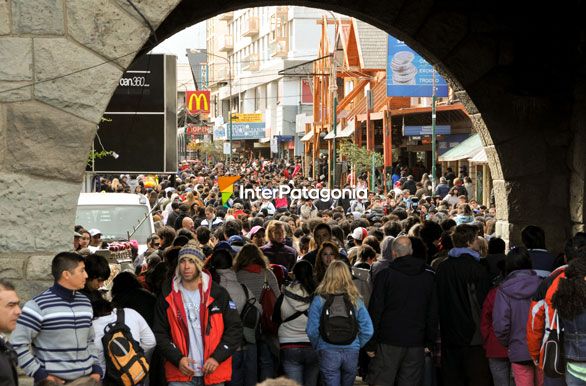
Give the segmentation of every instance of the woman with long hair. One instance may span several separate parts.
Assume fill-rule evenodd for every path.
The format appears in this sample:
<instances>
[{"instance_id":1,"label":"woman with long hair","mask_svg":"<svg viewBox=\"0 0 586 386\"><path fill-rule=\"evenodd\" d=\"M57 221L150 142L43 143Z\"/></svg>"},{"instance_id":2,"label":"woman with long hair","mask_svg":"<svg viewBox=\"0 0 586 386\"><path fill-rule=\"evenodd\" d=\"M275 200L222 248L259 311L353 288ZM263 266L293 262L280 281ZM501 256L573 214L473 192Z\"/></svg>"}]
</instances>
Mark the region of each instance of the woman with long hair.
<instances>
[{"instance_id":1,"label":"woman with long hair","mask_svg":"<svg viewBox=\"0 0 586 386\"><path fill-rule=\"evenodd\" d=\"M492 317L494 333L497 339L507 348L508 355L516 386L530 386L543 384L543 373L532 361L528 351L526 335L526 329L531 299L542 281L532 269L531 257L525 248L513 248L507 255L505 262L505 279L500 285L496 293Z\"/></svg>"},{"instance_id":2,"label":"woman with long hair","mask_svg":"<svg viewBox=\"0 0 586 386\"><path fill-rule=\"evenodd\" d=\"M253 244L245 244L235 257L234 268L238 281L246 286L252 293L257 301L261 302L261 294L265 283L267 282L277 299L281 294L277 279L271 270L268 260L259 248ZM259 381L263 381L268 378L274 378L276 374L276 369L278 350L278 344L276 336L271 336L263 333L260 340L257 344L259 353L258 357L260 364L260 368Z\"/></svg>"},{"instance_id":3,"label":"woman with long hair","mask_svg":"<svg viewBox=\"0 0 586 386\"><path fill-rule=\"evenodd\" d=\"M318 250L315 262L315 281L319 284L323 279L326 271L328 267L332 261L340 259L340 255L339 250L337 245L330 241L327 241L322 243Z\"/></svg>"},{"instance_id":4,"label":"woman with long hair","mask_svg":"<svg viewBox=\"0 0 586 386\"><path fill-rule=\"evenodd\" d=\"M580 257L572 260L565 270L565 278L561 278L557 290L552 299L552 304L557 311L559 316L560 329L563 329L563 342L564 354L566 361L566 373L565 378L567 386L582 385L586 385L586 366L584 352L586 352L586 259Z\"/></svg>"},{"instance_id":5,"label":"woman with long hair","mask_svg":"<svg viewBox=\"0 0 586 386\"><path fill-rule=\"evenodd\" d=\"M354 384L358 365L359 351L371 338L373 334L373 325L359 292L353 282L349 267L344 261L338 260L330 263L322 281L316 290L316 294L309 309L308 320L306 331L313 347L318 352L320 369L324 386L350 386ZM330 329L335 322L328 315L336 316L344 323L336 323L336 329ZM339 339L349 338L346 342Z\"/></svg>"},{"instance_id":6,"label":"woman with long hair","mask_svg":"<svg viewBox=\"0 0 586 386\"><path fill-rule=\"evenodd\" d=\"M313 268L310 262L301 260L294 265L293 269L294 281L285 288L275 307L273 317L281 322L278 332L281 354L281 362L286 376L305 386L316 386L318 378L319 370L317 353L313 349L306 332L308 308L313 298L316 286L313 276Z\"/></svg>"}]
</instances>

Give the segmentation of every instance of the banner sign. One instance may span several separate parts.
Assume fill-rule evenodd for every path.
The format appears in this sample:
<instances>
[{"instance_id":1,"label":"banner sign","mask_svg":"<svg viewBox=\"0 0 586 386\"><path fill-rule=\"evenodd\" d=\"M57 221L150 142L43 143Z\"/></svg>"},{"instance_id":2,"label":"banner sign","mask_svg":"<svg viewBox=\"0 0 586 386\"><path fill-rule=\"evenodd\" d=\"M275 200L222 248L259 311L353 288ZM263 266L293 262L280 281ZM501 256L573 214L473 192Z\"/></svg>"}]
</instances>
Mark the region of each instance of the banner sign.
<instances>
[{"instance_id":1,"label":"banner sign","mask_svg":"<svg viewBox=\"0 0 586 386\"><path fill-rule=\"evenodd\" d=\"M232 122L232 140L256 140L261 139L265 137L265 122L241 123L236 123ZM228 132L230 124L226 123L225 125L215 127L213 132L214 140L229 140Z\"/></svg>"},{"instance_id":2,"label":"banner sign","mask_svg":"<svg viewBox=\"0 0 586 386\"><path fill-rule=\"evenodd\" d=\"M186 107L190 114L202 113L206 114L210 112L210 90L199 90L197 91L186 91L185 95Z\"/></svg>"},{"instance_id":3,"label":"banner sign","mask_svg":"<svg viewBox=\"0 0 586 386\"><path fill-rule=\"evenodd\" d=\"M192 124L188 124L185 133L188 135L205 135L210 134L210 127L206 126L197 126Z\"/></svg>"},{"instance_id":4,"label":"banner sign","mask_svg":"<svg viewBox=\"0 0 586 386\"><path fill-rule=\"evenodd\" d=\"M403 136L413 136L432 135L432 125L428 125L424 126L403 126ZM447 135L451 134L451 125L436 125L436 135Z\"/></svg>"},{"instance_id":5,"label":"banner sign","mask_svg":"<svg viewBox=\"0 0 586 386\"><path fill-rule=\"evenodd\" d=\"M432 97L433 92L434 72L435 72L436 97L448 97L448 85L444 78L436 72L431 64L430 64L403 42L389 35L388 40L387 67L387 96L414 97Z\"/></svg>"},{"instance_id":6,"label":"banner sign","mask_svg":"<svg viewBox=\"0 0 586 386\"><path fill-rule=\"evenodd\" d=\"M232 116L232 122L235 123L262 123L263 121L263 114L261 113L254 113L250 114L240 113L233 113Z\"/></svg>"}]
</instances>

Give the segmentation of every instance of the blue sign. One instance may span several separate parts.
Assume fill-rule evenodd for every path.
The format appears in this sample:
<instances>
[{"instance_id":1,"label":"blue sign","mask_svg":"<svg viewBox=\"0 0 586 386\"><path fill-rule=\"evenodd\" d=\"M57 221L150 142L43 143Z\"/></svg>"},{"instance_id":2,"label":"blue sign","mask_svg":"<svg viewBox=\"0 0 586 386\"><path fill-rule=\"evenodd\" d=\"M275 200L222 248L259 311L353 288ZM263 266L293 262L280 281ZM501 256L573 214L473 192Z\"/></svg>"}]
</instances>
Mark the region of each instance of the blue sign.
<instances>
[{"instance_id":1,"label":"blue sign","mask_svg":"<svg viewBox=\"0 0 586 386\"><path fill-rule=\"evenodd\" d=\"M409 47L403 42L389 35L388 40L387 73L387 96L416 97L432 97L432 91L435 73L436 97L448 97L448 87L447 83L434 69L429 63Z\"/></svg>"},{"instance_id":2,"label":"blue sign","mask_svg":"<svg viewBox=\"0 0 586 386\"><path fill-rule=\"evenodd\" d=\"M256 140L261 139L265 137L265 122L247 122L245 123L232 123L232 140ZM215 127L213 134L214 140L228 140L229 123L227 123L222 126Z\"/></svg>"},{"instance_id":3,"label":"blue sign","mask_svg":"<svg viewBox=\"0 0 586 386\"><path fill-rule=\"evenodd\" d=\"M415 136L428 135L432 135L432 125L427 125L425 126L403 126L403 136ZM451 134L451 125L436 125L436 135L447 135Z\"/></svg>"}]
</instances>

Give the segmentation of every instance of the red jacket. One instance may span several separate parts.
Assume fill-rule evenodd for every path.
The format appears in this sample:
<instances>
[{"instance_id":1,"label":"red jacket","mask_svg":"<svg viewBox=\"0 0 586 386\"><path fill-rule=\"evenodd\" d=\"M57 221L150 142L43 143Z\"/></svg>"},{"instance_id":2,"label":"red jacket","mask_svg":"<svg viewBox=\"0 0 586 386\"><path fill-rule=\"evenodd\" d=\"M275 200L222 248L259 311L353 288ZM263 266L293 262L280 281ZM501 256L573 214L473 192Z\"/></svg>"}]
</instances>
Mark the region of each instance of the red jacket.
<instances>
[{"instance_id":1,"label":"red jacket","mask_svg":"<svg viewBox=\"0 0 586 386\"><path fill-rule=\"evenodd\" d=\"M204 272L202 276L202 283L200 287L200 295L203 303L200 309L200 317L204 350L204 361L211 357L215 359L220 365L213 373L204 375L204 384L211 384L223 383L231 380L232 370L232 354L240 345L242 341L242 327L236 306L231 300L226 290L212 281L210 275ZM179 279L175 278L168 293L160 297L155 312L154 330L158 348L165 359L165 372L167 381L189 382L192 378L182 374L178 368L180 359L189 355L189 336L185 311L180 290L178 288Z\"/></svg>"},{"instance_id":2,"label":"red jacket","mask_svg":"<svg viewBox=\"0 0 586 386\"><path fill-rule=\"evenodd\" d=\"M560 279L565 277L565 270L566 266L562 266L551 273L541 284L531 302L527 324L527 338L528 350L530 355L534 361L539 363L539 367L543 369L543 344L547 339L549 335L547 328L552 329L556 327L553 322L554 310L551 302L553 296L557 290Z\"/></svg>"},{"instance_id":3,"label":"red jacket","mask_svg":"<svg viewBox=\"0 0 586 386\"><path fill-rule=\"evenodd\" d=\"M488 293L483 304L482 310L480 327L483 340L483 345L487 358L508 358L507 348L500 343L494 334L493 323L493 317L492 317L496 294L498 287L493 287Z\"/></svg>"}]
</instances>

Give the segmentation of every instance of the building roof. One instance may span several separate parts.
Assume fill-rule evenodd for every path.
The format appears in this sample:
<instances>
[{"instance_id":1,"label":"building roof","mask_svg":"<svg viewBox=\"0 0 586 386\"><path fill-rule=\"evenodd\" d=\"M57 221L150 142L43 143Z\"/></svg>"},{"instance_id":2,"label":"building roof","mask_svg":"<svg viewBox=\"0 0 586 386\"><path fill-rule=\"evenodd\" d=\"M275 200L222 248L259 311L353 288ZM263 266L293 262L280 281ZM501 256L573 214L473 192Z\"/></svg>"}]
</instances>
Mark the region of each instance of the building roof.
<instances>
[{"instance_id":1,"label":"building roof","mask_svg":"<svg viewBox=\"0 0 586 386\"><path fill-rule=\"evenodd\" d=\"M364 69L378 69L382 70L386 69L388 45L388 35L386 32L354 18L356 35L357 38L361 61L361 67Z\"/></svg>"}]
</instances>

